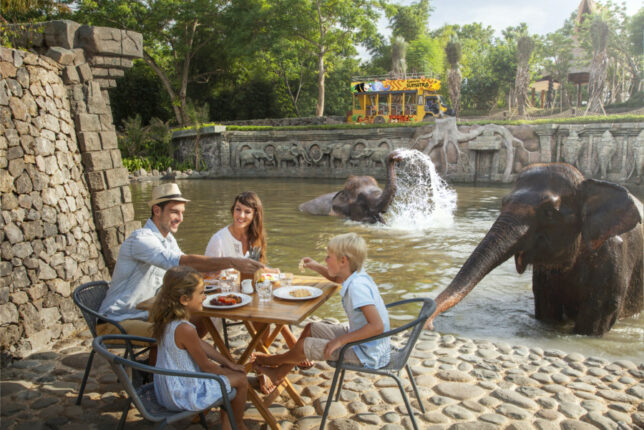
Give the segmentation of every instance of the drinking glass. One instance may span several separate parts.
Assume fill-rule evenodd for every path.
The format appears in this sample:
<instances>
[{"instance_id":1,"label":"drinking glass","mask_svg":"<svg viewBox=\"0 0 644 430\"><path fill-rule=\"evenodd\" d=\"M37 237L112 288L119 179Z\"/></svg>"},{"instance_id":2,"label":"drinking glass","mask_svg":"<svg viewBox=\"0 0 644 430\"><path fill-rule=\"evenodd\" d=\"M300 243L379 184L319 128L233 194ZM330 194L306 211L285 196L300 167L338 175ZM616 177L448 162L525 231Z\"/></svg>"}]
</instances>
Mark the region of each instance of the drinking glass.
<instances>
[{"instance_id":1,"label":"drinking glass","mask_svg":"<svg viewBox=\"0 0 644 430\"><path fill-rule=\"evenodd\" d=\"M270 281L263 281L257 283L257 290L260 304L261 303L269 302L271 300L272 290L272 286Z\"/></svg>"},{"instance_id":2,"label":"drinking glass","mask_svg":"<svg viewBox=\"0 0 644 430\"><path fill-rule=\"evenodd\" d=\"M292 286L293 274L291 273L280 273L279 276L281 286L285 287L289 287Z\"/></svg>"},{"instance_id":3,"label":"drinking glass","mask_svg":"<svg viewBox=\"0 0 644 430\"><path fill-rule=\"evenodd\" d=\"M220 280L219 283L221 291L221 293L228 293L232 292L233 287L233 283L230 279L226 279L224 280Z\"/></svg>"}]
</instances>

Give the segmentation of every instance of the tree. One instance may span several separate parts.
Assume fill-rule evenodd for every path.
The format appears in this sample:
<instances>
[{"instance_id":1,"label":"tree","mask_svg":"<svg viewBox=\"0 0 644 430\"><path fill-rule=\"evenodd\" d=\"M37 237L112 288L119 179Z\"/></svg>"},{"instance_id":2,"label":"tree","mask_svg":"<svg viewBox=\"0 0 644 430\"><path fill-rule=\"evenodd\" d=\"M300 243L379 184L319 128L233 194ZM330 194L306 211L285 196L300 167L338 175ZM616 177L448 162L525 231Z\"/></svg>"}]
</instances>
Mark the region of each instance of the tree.
<instances>
[{"instance_id":1,"label":"tree","mask_svg":"<svg viewBox=\"0 0 644 430\"><path fill-rule=\"evenodd\" d=\"M459 64L462 55L461 46L457 38L452 38L447 44L445 48L445 52L448 64L450 66L448 74L448 88L453 109L457 117L460 113L460 97L462 76L459 68Z\"/></svg>"},{"instance_id":2,"label":"tree","mask_svg":"<svg viewBox=\"0 0 644 430\"><path fill-rule=\"evenodd\" d=\"M391 40L392 50L392 73L395 77L400 78L406 78L406 69L407 71L406 56L407 44L404 38L400 36L392 36L392 42Z\"/></svg>"},{"instance_id":3,"label":"tree","mask_svg":"<svg viewBox=\"0 0 644 430\"><path fill-rule=\"evenodd\" d=\"M591 23L590 30L593 56L590 68L589 85L589 99L587 108L585 113L605 113L603 106L604 86L606 80L608 61L607 50L610 33L608 26L599 16L596 16Z\"/></svg>"},{"instance_id":4,"label":"tree","mask_svg":"<svg viewBox=\"0 0 644 430\"><path fill-rule=\"evenodd\" d=\"M402 37L405 41L410 42L419 38L427 33L427 24L430 13L432 9L428 0L421 0L408 6L396 5L389 5L385 7L386 15L390 22L390 26L392 30L392 36L397 37Z\"/></svg>"},{"instance_id":5,"label":"tree","mask_svg":"<svg viewBox=\"0 0 644 430\"><path fill-rule=\"evenodd\" d=\"M207 103L201 106L196 106L193 102L189 102L187 106L188 108L188 113L191 124L196 134L194 150L195 154L195 162L194 166L196 171L200 171L200 145L201 129L208 120L209 116L209 107Z\"/></svg>"},{"instance_id":6,"label":"tree","mask_svg":"<svg viewBox=\"0 0 644 430\"><path fill-rule=\"evenodd\" d=\"M444 68L444 53L439 40L426 35L424 35L410 42L408 47L406 56L407 68L410 72L417 73L427 73L433 75L439 76L442 72Z\"/></svg>"},{"instance_id":7,"label":"tree","mask_svg":"<svg viewBox=\"0 0 644 430\"><path fill-rule=\"evenodd\" d=\"M527 92L530 81L530 58L535 45L534 40L528 36L521 36L517 43L517 69L515 81L515 93L519 115L524 116L527 103Z\"/></svg>"},{"instance_id":8,"label":"tree","mask_svg":"<svg viewBox=\"0 0 644 430\"><path fill-rule=\"evenodd\" d=\"M75 18L92 25L104 25L141 32L144 38L143 57L145 61L159 77L171 101L172 107L177 123L184 126L190 123L187 104L187 92L188 84L204 78L216 72L208 71L196 75L192 73L192 61L199 51L203 49L215 39L222 37L226 30L222 24L222 17L229 2L222 0L162 0L150 2L136 2L129 0L81 0Z\"/></svg>"},{"instance_id":9,"label":"tree","mask_svg":"<svg viewBox=\"0 0 644 430\"><path fill-rule=\"evenodd\" d=\"M569 71L573 63L573 40L568 29L565 27L552 33L547 34L542 43L538 45L537 54L540 57L543 70L543 74L548 76L560 83L560 104L562 109L565 109L566 91L566 85Z\"/></svg>"},{"instance_id":10,"label":"tree","mask_svg":"<svg viewBox=\"0 0 644 430\"><path fill-rule=\"evenodd\" d=\"M375 0L274 0L271 5L277 13L272 14L280 21L275 24L289 31L289 40L299 39L315 55L317 64L317 86L318 92L316 108L316 116L323 116L325 104L325 79L328 72L326 60L331 55L351 55L355 53L354 44L362 42L373 36L376 31L374 23L377 19L377 12L380 2Z\"/></svg>"}]
</instances>

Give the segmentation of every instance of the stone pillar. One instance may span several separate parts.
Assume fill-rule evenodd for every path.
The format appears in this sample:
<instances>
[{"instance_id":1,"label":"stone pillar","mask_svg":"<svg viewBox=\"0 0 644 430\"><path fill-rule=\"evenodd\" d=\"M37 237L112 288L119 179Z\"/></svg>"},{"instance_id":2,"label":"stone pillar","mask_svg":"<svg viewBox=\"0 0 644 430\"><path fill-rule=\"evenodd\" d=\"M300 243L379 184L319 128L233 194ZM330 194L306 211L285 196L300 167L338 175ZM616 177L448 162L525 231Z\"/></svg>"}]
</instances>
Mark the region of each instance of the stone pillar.
<instances>
[{"instance_id":1,"label":"stone pillar","mask_svg":"<svg viewBox=\"0 0 644 430\"><path fill-rule=\"evenodd\" d=\"M550 162L555 161L552 157L553 136L558 126L550 124L540 125L535 127L535 132L539 138L539 144L541 157L540 160L542 162Z\"/></svg>"},{"instance_id":2,"label":"stone pillar","mask_svg":"<svg viewBox=\"0 0 644 430\"><path fill-rule=\"evenodd\" d=\"M140 34L107 28L82 26L72 21L57 21L28 26L17 26L9 34L15 35L14 44L32 52L0 48L0 189L2 195L0 210L0 353L22 358L85 326L69 296L79 283L102 279L108 280L121 242L139 223L135 222L127 172L122 163L106 90L131 62L142 55L142 38Z\"/></svg>"}]
</instances>

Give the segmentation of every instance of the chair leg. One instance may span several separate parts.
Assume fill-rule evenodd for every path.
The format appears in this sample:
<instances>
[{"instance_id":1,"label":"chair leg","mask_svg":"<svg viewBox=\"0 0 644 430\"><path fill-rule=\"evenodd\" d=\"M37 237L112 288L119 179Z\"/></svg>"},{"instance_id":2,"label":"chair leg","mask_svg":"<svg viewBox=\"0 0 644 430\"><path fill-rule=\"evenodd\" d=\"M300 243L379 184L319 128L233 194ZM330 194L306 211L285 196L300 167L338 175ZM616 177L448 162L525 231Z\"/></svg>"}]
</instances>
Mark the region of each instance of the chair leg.
<instances>
[{"instance_id":1,"label":"chair leg","mask_svg":"<svg viewBox=\"0 0 644 430\"><path fill-rule=\"evenodd\" d=\"M414 392L419 403L420 408L423 413L426 413L425 408L422 401L416 384L410 368L408 364L405 365L408 376L408 377L412 385Z\"/></svg>"},{"instance_id":2,"label":"chair leg","mask_svg":"<svg viewBox=\"0 0 644 430\"><path fill-rule=\"evenodd\" d=\"M117 430L122 430L124 427L127 417L132 401L131 399L128 399L127 403L124 408L122 414L122 415L117 427Z\"/></svg>"},{"instance_id":3,"label":"chair leg","mask_svg":"<svg viewBox=\"0 0 644 430\"><path fill-rule=\"evenodd\" d=\"M338 367L334 373L334 377L333 378L332 383L323 414L319 430L324 430L325 425L329 410L333 399L333 395L338 381L338 375L345 370Z\"/></svg>"},{"instance_id":4,"label":"chair leg","mask_svg":"<svg viewBox=\"0 0 644 430\"><path fill-rule=\"evenodd\" d=\"M86 366L86 367L82 381L79 389L79 393L77 398L76 405L80 405L81 403L84 391L90 371L92 366L94 354L94 350L93 349L90 353Z\"/></svg>"},{"instance_id":5,"label":"chair leg","mask_svg":"<svg viewBox=\"0 0 644 430\"><path fill-rule=\"evenodd\" d=\"M207 430L207 424L204 411L199 414L200 425L201 424L203 428Z\"/></svg>"},{"instance_id":6,"label":"chair leg","mask_svg":"<svg viewBox=\"0 0 644 430\"><path fill-rule=\"evenodd\" d=\"M401 380L398 376L391 374L390 376L396 380L408 412L410 419L411 419L414 430L418 430L418 426L410 403L408 398L406 394Z\"/></svg>"},{"instance_id":7,"label":"chair leg","mask_svg":"<svg viewBox=\"0 0 644 430\"><path fill-rule=\"evenodd\" d=\"M336 402L339 401L339 397L341 392L342 387L346 369L342 369L340 376L338 387L336 392L336 396L335 400Z\"/></svg>"},{"instance_id":8,"label":"chair leg","mask_svg":"<svg viewBox=\"0 0 644 430\"><path fill-rule=\"evenodd\" d=\"M224 409L225 410L229 420L231 427L232 430L238 430L236 422L235 417L232 410L232 406L229 399L226 399L225 398L222 413Z\"/></svg>"},{"instance_id":9,"label":"chair leg","mask_svg":"<svg viewBox=\"0 0 644 430\"><path fill-rule=\"evenodd\" d=\"M227 326L226 319L224 318L222 318L222 329L224 337L224 341L227 349L230 349L229 344L229 342L227 330Z\"/></svg>"}]
</instances>

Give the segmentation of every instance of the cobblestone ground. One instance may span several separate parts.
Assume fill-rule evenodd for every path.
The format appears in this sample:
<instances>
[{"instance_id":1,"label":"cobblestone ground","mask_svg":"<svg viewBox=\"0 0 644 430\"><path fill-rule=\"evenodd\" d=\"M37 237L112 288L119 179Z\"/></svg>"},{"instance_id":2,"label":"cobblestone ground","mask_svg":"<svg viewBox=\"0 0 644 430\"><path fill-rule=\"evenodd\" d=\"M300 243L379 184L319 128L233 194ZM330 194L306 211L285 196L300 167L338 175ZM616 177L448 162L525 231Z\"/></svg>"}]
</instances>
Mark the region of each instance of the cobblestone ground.
<instances>
[{"instance_id":1,"label":"cobblestone ground","mask_svg":"<svg viewBox=\"0 0 644 430\"><path fill-rule=\"evenodd\" d=\"M431 332L423 332L410 361L427 412L421 413L405 374L404 380L421 429L617 429L644 429L644 364L624 360L612 362L579 354L474 340ZM39 353L1 370L1 429L114 429L118 421L125 397L108 365L100 357L96 357L81 407L74 405L91 344L90 335L86 332L55 346L53 352ZM328 429L410 429L411 425L399 391L392 379L347 372L340 400L331 407ZM291 380L302 395L305 405L299 408L285 394L276 400L272 410L284 429L317 429L334 372L326 363L318 363L315 367L291 375ZM265 427L256 410L249 404L244 418L250 430ZM129 413L126 428L152 428L133 407ZM231 346L239 353L246 342L245 335L233 329ZM207 418L211 428L219 428L219 413L211 412ZM201 427L189 421L173 425L178 429L197 429ZM280 344L275 351L285 348Z\"/></svg>"}]
</instances>

